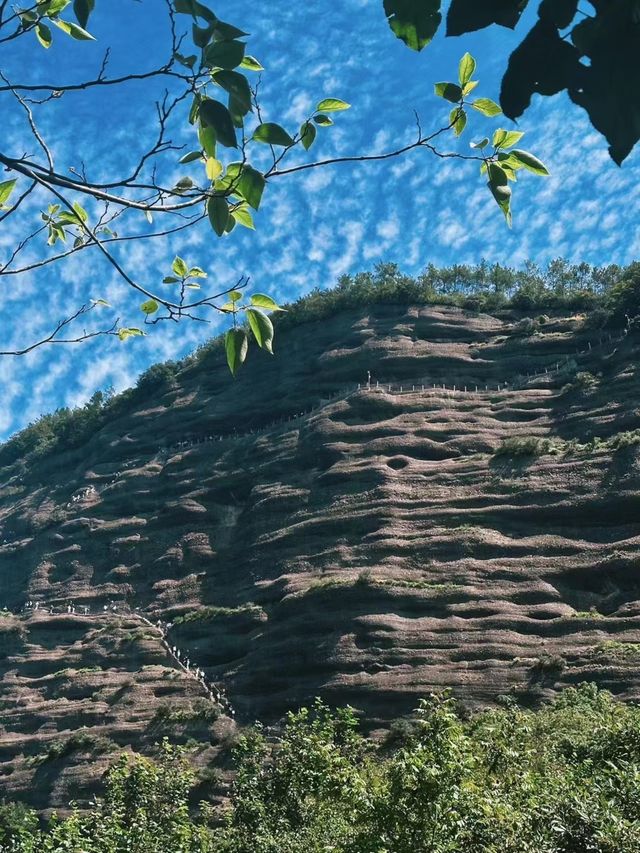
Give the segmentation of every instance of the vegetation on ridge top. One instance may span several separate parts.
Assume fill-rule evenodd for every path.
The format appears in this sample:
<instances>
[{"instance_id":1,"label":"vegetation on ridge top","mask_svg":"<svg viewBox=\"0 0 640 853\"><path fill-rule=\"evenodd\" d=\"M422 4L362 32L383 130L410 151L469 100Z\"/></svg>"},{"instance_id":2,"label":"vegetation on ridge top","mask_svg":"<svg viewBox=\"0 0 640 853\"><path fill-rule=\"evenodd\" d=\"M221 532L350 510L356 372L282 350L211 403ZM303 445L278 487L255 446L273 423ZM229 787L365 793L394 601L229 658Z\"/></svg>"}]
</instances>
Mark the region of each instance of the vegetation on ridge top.
<instances>
[{"instance_id":1,"label":"vegetation on ridge top","mask_svg":"<svg viewBox=\"0 0 640 853\"><path fill-rule=\"evenodd\" d=\"M584 264L573 265L559 258L543 269L528 261L522 270L484 262L476 266L458 265L447 268L437 268L431 265L417 278L403 275L395 264L379 264L374 271L341 278L335 288L314 291L287 306L287 312L277 316L276 325L281 330L333 316L336 312L374 304L426 304L454 306L477 311L496 311L512 309L528 312L559 309L591 311L591 320L596 326L622 325L640 313L640 264L635 263L625 268L615 265L599 268ZM8 465L29 455L38 456L59 449L81 445L105 423L128 407L166 392L180 375L214 359L223 361L224 336L217 336L181 361L170 361L154 365L141 375L136 386L117 395L108 390L96 392L84 406L75 409L63 408L43 416L0 446L0 465Z\"/></svg>"}]
</instances>

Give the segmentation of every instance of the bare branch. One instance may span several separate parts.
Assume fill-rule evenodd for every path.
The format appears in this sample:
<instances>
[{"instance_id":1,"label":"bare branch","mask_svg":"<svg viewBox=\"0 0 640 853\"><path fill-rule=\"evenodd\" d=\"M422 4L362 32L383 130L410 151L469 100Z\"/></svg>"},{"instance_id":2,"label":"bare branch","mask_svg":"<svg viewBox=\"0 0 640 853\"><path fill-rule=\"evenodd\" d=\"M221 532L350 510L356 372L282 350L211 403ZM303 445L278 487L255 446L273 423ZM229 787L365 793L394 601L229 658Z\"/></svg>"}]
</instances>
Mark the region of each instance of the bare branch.
<instances>
[{"instance_id":1,"label":"bare branch","mask_svg":"<svg viewBox=\"0 0 640 853\"><path fill-rule=\"evenodd\" d=\"M71 315L58 322L50 334L22 349L0 351L0 356L21 356L47 344L67 344L80 343L97 337L117 335L117 328L119 321L118 319L108 328L89 332L84 331L76 337L66 338L57 337L61 332L66 329L75 321L93 311L98 306L94 303L83 305Z\"/></svg>"}]
</instances>

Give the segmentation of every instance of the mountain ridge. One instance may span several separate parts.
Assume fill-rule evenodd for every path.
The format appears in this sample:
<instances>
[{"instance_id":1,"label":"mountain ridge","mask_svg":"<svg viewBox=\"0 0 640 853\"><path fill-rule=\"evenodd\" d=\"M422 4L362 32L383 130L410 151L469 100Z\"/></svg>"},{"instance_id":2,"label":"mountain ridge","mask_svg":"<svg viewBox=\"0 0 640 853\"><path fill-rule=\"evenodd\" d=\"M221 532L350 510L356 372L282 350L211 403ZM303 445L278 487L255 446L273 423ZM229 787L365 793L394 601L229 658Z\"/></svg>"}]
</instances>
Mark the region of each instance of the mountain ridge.
<instances>
[{"instance_id":1,"label":"mountain ridge","mask_svg":"<svg viewBox=\"0 0 640 853\"><path fill-rule=\"evenodd\" d=\"M205 739L199 762L226 768L225 746L238 725L219 708L215 721L196 705L197 693L180 675L159 638L145 634L135 616L172 623L167 639L205 671L208 681L223 685L242 725L257 718L269 723L318 694L333 704L354 704L374 728L412 710L420 696L448 686L471 706L494 703L505 692L531 704L565 685L593 679L625 699L640 696L636 653L640 645L640 583L637 579L638 505L636 332L599 344L610 332L593 329L584 317L564 312L525 323L517 313L482 314L451 307L382 304L349 309L324 322L281 330L274 359L256 351L254 363L232 383L219 352L210 354L168 389L108 422L86 445L31 461L0 493L0 593L11 611L31 600L59 608L125 606L106 631L60 614L0 619L4 658L0 665L1 771L9 794L60 807L95 781L114 751L128 744L145 751L165 728L182 741ZM107 737L104 754L77 750L33 764L47 744L71 739L81 720L93 738ZM434 384L472 390L421 389L425 376ZM246 434L217 441L199 440L235 430ZM306 413L269 429L259 425ZM45 768L51 773L51 786L39 781ZM398 392L398 379L417 390Z\"/></svg>"}]
</instances>

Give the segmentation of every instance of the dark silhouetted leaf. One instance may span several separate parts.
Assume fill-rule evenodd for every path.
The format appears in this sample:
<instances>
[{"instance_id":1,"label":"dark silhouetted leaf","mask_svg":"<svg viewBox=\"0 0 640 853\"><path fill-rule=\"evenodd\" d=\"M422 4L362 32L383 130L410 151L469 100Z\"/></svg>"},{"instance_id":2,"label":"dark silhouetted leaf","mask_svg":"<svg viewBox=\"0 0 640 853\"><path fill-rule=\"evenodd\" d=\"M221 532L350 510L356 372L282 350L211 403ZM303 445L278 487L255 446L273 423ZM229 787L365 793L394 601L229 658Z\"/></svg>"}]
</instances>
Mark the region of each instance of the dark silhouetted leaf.
<instances>
[{"instance_id":1,"label":"dark silhouetted leaf","mask_svg":"<svg viewBox=\"0 0 640 853\"><path fill-rule=\"evenodd\" d=\"M441 5L441 0L384 0L384 10L391 28L395 35L413 50L420 51L432 40L441 22L442 18L440 11Z\"/></svg>"},{"instance_id":2,"label":"dark silhouetted leaf","mask_svg":"<svg viewBox=\"0 0 640 853\"><path fill-rule=\"evenodd\" d=\"M207 205L207 211L211 225L214 231L218 236L222 236L225 232L229 221L229 207L226 198L219 196L213 196L209 198Z\"/></svg>"},{"instance_id":3,"label":"dark silhouetted leaf","mask_svg":"<svg viewBox=\"0 0 640 853\"><path fill-rule=\"evenodd\" d=\"M204 55L206 63L211 67L219 67L225 69L233 69L240 65L243 60L246 46L243 42L235 41L217 41L207 47Z\"/></svg>"},{"instance_id":4,"label":"dark silhouetted leaf","mask_svg":"<svg viewBox=\"0 0 640 853\"><path fill-rule=\"evenodd\" d=\"M74 0L73 8L78 22L82 28L86 28L91 13L95 7L95 0Z\"/></svg>"},{"instance_id":5,"label":"dark silhouetted leaf","mask_svg":"<svg viewBox=\"0 0 640 853\"><path fill-rule=\"evenodd\" d=\"M225 105L216 100L206 98L201 101L199 109L200 118L204 125L212 128L215 133L217 139L223 146L237 148L237 143L236 132L230 112Z\"/></svg>"},{"instance_id":6,"label":"dark silhouetted leaf","mask_svg":"<svg viewBox=\"0 0 640 853\"><path fill-rule=\"evenodd\" d=\"M579 55L576 48L560 37L556 28L547 22L539 20L520 45L511 55L507 71L502 82L500 101L504 114L513 119L518 118L530 104L533 94L553 95L569 87L573 88L580 73Z\"/></svg>"},{"instance_id":7,"label":"dark silhouetted leaf","mask_svg":"<svg viewBox=\"0 0 640 853\"><path fill-rule=\"evenodd\" d=\"M495 23L510 28L515 27L528 3L528 0L452 0L447 17L447 36L453 36L481 29Z\"/></svg>"},{"instance_id":8,"label":"dark silhouetted leaf","mask_svg":"<svg viewBox=\"0 0 640 853\"><path fill-rule=\"evenodd\" d=\"M574 18L578 7L578 0L542 0L538 13L540 18L548 21L557 28L563 29L569 26Z\"/></svg>"},{"instance_id":9,"label":"dark silhouetted leaf","mask_svg":"<svg viewBox=\"0 0 640 853\"><path fill-rule=\"evenodd\" d=\"M248 203L252 207L256 210L258 210L266 183L264 176L252 167L248 165L243 167L237 186L238 192Z\"/></svg>"},{"instance_id":10,"label":"dark silhouetted leaf","mask_svg":"<svg viewBox=\"0 0 640 853\"><path fill-rule=\"evenodd\" d=\"M212 75L215 82L232 95L234 100L234 106L243 116L251 110L252 100L251 92L248 81L245 76L235 71L227 70L218 70Z\"/></svg>"}]
</instances>

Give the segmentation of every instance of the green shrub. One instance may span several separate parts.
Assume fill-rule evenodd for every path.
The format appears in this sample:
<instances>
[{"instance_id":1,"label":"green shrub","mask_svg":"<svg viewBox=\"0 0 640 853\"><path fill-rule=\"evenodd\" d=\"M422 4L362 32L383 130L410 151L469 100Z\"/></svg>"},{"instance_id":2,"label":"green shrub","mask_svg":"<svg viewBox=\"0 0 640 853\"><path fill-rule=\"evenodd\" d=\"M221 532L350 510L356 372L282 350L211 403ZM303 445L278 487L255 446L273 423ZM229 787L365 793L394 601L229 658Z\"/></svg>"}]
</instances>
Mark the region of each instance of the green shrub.
<instances>
[{"instance_id":1,"label":"green shrub","mask_svg":"<svg viewBox=\"0 0 640 853\"><path fill-rule=\"evenodd\" d=\"M519 437L511 437L504 439L501 443L494 451L495 456L517 457L526 456L539 456L547 454L554 450L554 444L550 439L531 436L523 436Z\"/></svg>"},{"instance_id":2,"label":"green shrub","mask_svg":"<svg viewBox=\"0 0 640 853\"><path fill-rule=\"evenodd\" d=\"M136 388L144 395L150 395L157 392L165 392L175 386L177 374L179 366L174 360L153 365L140 375L136 384Z\"/></svg>"},{"instance_id":3,"label":"green shrub","mask_svg":"<svg viewBox=\"0 0 640 853\"><path fill-rule=\"evenodd\" d=\"M590 394L597 390L599 382L598 378L588 371L577 371L571 381L561 388L561 393L567 393L576 392L584 394Z\"/></svg>"},{"instance_id":4,"label":"green shrub","mask_svg":"<svg viewBox=\"0 0 640 853\"><path fill-rule=\"evenodd\" d=\"M246 603L236 607L210 606L201 607L195 610L190 611L177 617L173 621L173 626L177 626L195 622L207 622L217 618L234 616L244 614L249 614L259 616L264 612L261 607L252 603Z\"/></svg>"},{"instance_id":5,"label":"green shrub","mask_svg":"<svg viewBox=\"0 0 640 853\"><path fill-rule=\"evenodd\" d=\"M164 741L158 761L124 755L107 773L104 797L89 812L51 821L39 830L31 813L12 808L0 808L0 850L15 853L170 853L446 853L636 853L640 848L640 799L638 795L638 767L640 763L640 708L616 702L610 694L589 684L567 689L537 711L521 710L508 696L499 708L462 719L452 698L436 695L420 703L414 720L397 722L388 741L379 746L358 734L358 722L351 708L334 712L318 700L312 708L289 714L278 741L267 740L259 726L238 737L234 751L235 779L224 813L214 816L206 804L191 812L188 793L199 780L186 764L181 752Z\"/></svg>"}]
</instances>

